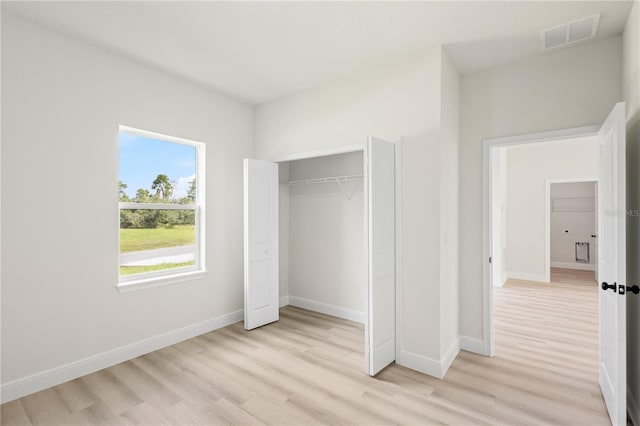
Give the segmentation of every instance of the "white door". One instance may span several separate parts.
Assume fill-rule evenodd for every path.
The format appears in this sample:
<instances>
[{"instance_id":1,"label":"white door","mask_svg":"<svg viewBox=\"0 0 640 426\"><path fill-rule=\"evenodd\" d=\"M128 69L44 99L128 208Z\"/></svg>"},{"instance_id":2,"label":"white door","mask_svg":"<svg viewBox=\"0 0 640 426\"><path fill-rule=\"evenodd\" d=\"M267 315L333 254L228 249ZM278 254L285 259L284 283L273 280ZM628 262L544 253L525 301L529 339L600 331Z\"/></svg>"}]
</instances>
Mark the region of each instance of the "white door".
<instances>
[{"instance_id":1,"label":"white door","mask_svg":"<svg viewBox=\"0 0 640 426\"><path fill-rule=\"evenodd\" d=\"M366 327L366 370L368 374L374 375L395 360L395 148L394 144L369 137L365 154L367 159L367 213L368 265L368 321Z\"/></svg>"},{"instance_id":2,"label":"white door","mask_svg":"<svg viewBox=\"0 0 640 426\"><path fill-rule=\"evenodd\" d=\"M244 328L248 330L279 320L279 275L278 240L279 236L278 219L278 168L277 164L265 161L245 159L244 164Z\"/></svg>"},{"instance_id":3,"label":"white door","mask_svg":"<svg viewBox=\"0 0 640 426\"><path fill-rule=\"evenodd\" d=\"M599 261L598 248L599 243L597 239L598 235L598 205L599 207L598 198L598 184L596 181L594 191L594 220L595 224L593 233L591 237L591 240L593 248L593 257L595 260L595 282L600 283L598 270L599 264L598 266Z\"/></svg>"},{"instance_id":4,"label":"white door","mask_svg":"<svg viewBox=\"0 0 640 426\"><path fill-rule=\"evenodd\" d=\"M624 103L617 103L598 134L600 146L600 176L598 192L598 227L599 259L598 272L600 281L599 298L599 324L600 346L599 380L604 399L613 425L626 425L626 289L625 210L625 110Z\"/></svg>"}]
</instances>

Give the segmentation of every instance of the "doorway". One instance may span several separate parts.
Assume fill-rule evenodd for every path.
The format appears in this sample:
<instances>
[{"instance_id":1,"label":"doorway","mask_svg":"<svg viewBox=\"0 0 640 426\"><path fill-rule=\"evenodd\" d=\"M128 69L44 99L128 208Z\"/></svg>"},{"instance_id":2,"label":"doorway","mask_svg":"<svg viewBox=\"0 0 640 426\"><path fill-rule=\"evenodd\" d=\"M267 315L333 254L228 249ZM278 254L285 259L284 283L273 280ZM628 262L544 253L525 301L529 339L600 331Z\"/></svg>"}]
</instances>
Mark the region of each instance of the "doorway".
<instances>
[{"instance_id":1,"label":"doorway","mask_svg":"<svg viewBox=\"0 0 640 426\"><path fill-rule=\"evenodd\" d=\"M492 194L492 150L498 147L509 147L526 144L537 144L583 137L597 136L599 149L598 186L598 277L602 281L601 290L597 290L598 360L598 384L612 424L623 424L626 420L626 296L625 286L626 276L625 166L625 104L621 102L616 104L602 126L593 126L486 140L483 144L483 311L484 355L495 355L494 310L494 293L492 264L493 246L493 218L491 206ZM536 327L550 320L544 316L533 318ZM557 296L552 294L547 299L539 301L542 308L547 301L551 303ZM540 285L534 281L528 282Z\"/></svg>"},{"instance_id":2,"label":"doorway","mask_svg":"<svg viewBox=\"0 0 640 426\"><path fill-rule=\"evenodd\" d=\"M557 399L565 404L589 413L599 421L606 421L607 413L604 401L598 394L580 397L568 382L580 382L590 389L598 389L598 290L593 279L593 271L585 271L595 260L590 236L595 233L595 177L598 173L599 148L595 135L492 148L491 186L492 190L492 263L495 351L496 362L510 362L516 369L527 371L558 392ZM583 272L591 275L581 280Z\"/></svg>"},{"instance_id":3,"label":"doorway","mask_svg":"<svg viewBox=\"0 0 640 426\"><path fill-rule=\"evenodd\" d=\"M551 282L581 282L592 285L597 285L598 246L597 241L597 178L591 179L546 179L546 222L545 231L547 238L547 256L548 274Z\"/></svg>"},{"instance_id":4,"label":"doorway","mask_svg":"<svg viewBox=\"0 0 640 426\"><path fill-rule=\"evenodd\" d=\"M549 283L552 254L556 257L554 266L575 269L594 268L596 258L594 249L595 231L595 183L598 170L598 144L594 135L562 140L494 147L491 151L491 190L490 211L492 220L491 241L491 278L494 287L501 287L508 278ZM581 258L577 261L572 260L572 238L577 244L578 250L575 254L589 258L585 265ZM554 229L550 229L551 225L563 227L562 235ZM552 245L550 236L558 244ZM550 194L552 187L555 194Z\"/></svg>"}]
</instances>

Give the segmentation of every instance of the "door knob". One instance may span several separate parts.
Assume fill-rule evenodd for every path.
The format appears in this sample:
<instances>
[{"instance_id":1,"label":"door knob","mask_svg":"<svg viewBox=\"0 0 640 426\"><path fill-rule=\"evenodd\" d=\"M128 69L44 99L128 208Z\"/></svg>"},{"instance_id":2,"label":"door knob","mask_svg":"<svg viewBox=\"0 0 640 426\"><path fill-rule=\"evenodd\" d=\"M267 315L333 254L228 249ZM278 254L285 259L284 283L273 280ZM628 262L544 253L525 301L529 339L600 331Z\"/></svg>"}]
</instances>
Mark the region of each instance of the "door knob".
<instances>
[{"instance_id":1,"label":"door knob","mask_svg":"<svg viewBox=\"0 0 640 426\"><path fill-rule=\"evenodd\" d=\"M612 284L608 284L607 282L602 282L602 284L601 286L603 290L607 290L610 289L616 292L616 283Z\"/></svg>"},{"instance_id":2,"label":"door knob","mask_svg":"<svg viewBox=\"0 0 640 426\"><path fill-rule=\"evenodd\" d=\"M630 292L636 295L640 293L640 288L638 285L634 285L632 286L626 286L627 293L628 292Z\"/></svg>"}]
</instances>

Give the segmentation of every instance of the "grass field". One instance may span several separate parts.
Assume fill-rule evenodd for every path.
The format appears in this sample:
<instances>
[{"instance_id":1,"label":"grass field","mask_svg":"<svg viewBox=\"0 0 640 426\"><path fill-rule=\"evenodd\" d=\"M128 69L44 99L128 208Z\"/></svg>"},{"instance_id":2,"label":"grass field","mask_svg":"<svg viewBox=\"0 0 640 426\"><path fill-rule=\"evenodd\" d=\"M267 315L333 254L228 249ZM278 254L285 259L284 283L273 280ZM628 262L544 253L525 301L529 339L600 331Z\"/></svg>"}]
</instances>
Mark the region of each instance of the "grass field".
<instances>
[{"instance_id":1,"label":"grass field","mask_svg":"<svg viewBox=\"0 0 640 426\"><path fill-rule=\"evenodd\" d=\"M177 226L173 228L137 229L120 229L120 249L121 253L162 248L190 245L195 243L195 231L193 226Z\"/></svg>"},{"instance_id":2,"label":"grass field","mask_svg":"<svg viewBox=\"0 0 640 426\"><path fill-rule=\"evenodd\" d=\"M168 269L184 267L194 265L195 261L179 263L170 263L154 265L142 266L120 266L120 275L128 275L146 272Z\"/></svg>"}]
</instances>

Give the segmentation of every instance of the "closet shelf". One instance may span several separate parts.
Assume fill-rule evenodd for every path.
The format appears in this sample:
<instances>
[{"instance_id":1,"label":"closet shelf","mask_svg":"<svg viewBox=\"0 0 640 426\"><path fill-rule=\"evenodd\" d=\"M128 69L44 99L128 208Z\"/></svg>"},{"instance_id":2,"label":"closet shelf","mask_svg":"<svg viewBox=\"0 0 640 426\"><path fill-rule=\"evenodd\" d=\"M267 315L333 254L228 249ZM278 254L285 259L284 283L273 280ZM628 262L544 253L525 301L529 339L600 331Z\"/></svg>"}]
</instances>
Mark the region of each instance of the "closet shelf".
<instances>
[{"instance_id":1,"label":"closet shelf","mask_svg":"<svg viewBox=\"0 0 640 426\"><path fill-rule=\"evenodd\" d=\"M358 185L355 185L351 191L349 192L345 189L342 183L345 182L357 181L358 180L363 179L363 175L345 175L343 176L338 176L318 178L307 179L299 180L295 180L283 183L291 185L289 186L301 185L316 184L333 183L337 183L347 200L351 200L353 196Z\"/></svg>"},{"instance_id":2,"label":"closet shelf","mask_svg":"<svg viewBox=\"0 0 640 426\"><path fill-rule=\"evenodd\" d=\"M327 177L307 179L288 181L290 182L283 182L290 185L322 184L325 183L336 183L357 180L363 178L363 175L344 175L346 176L341 176Z\"/></svg>"}]
</instances>

